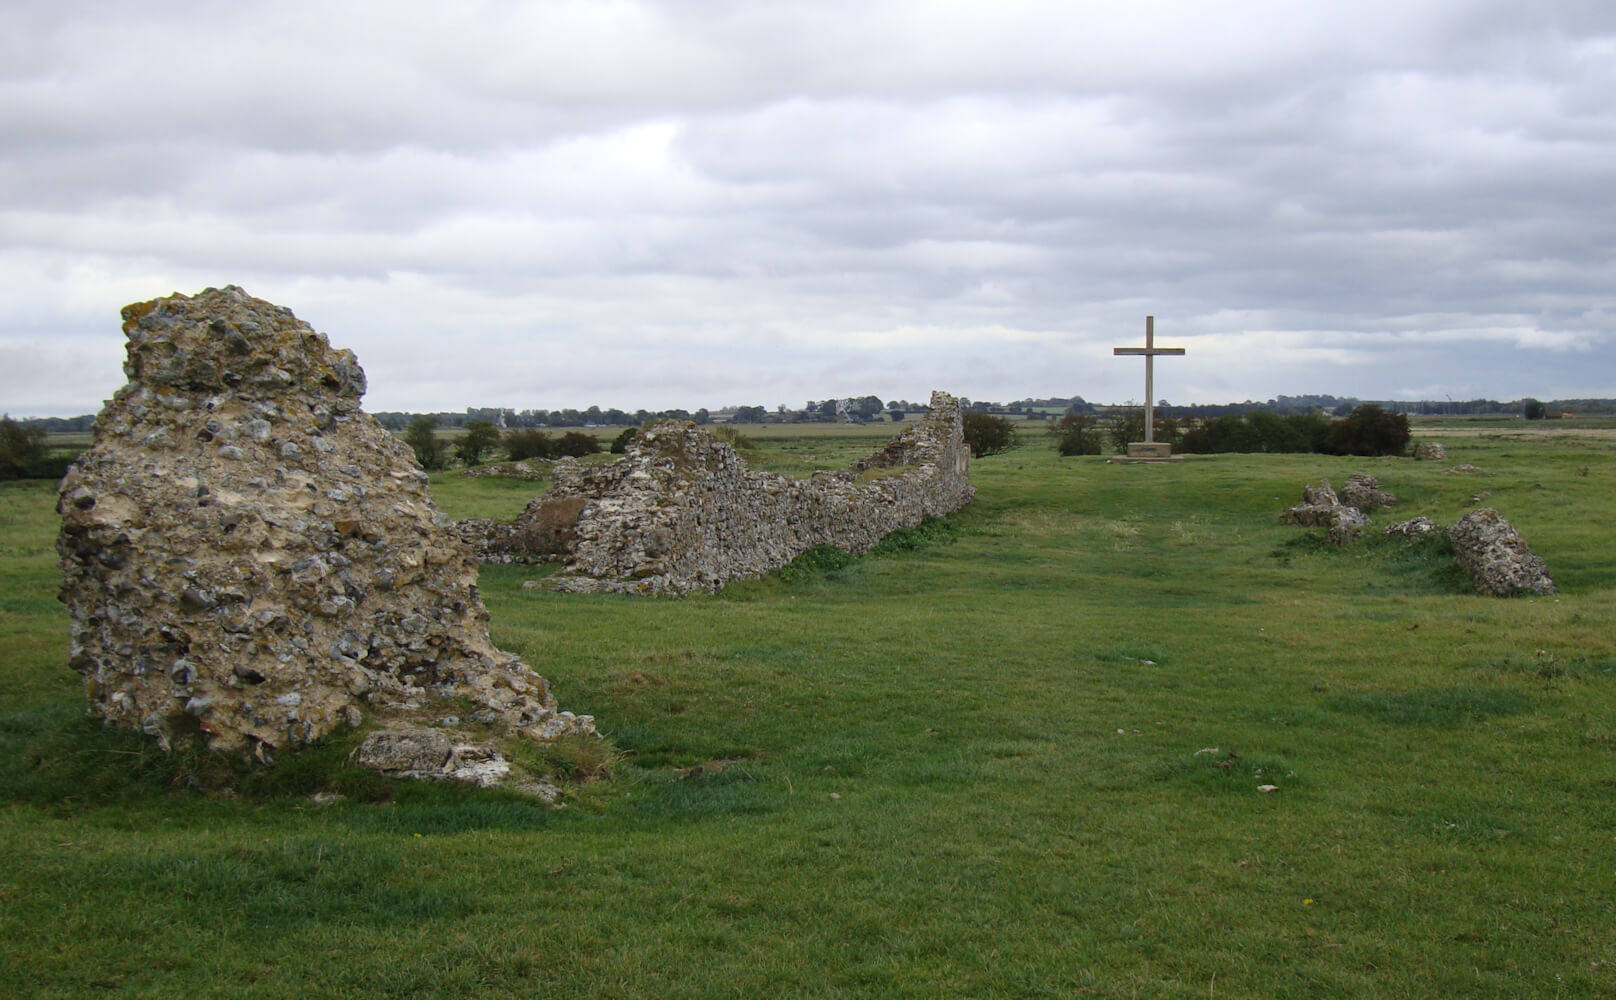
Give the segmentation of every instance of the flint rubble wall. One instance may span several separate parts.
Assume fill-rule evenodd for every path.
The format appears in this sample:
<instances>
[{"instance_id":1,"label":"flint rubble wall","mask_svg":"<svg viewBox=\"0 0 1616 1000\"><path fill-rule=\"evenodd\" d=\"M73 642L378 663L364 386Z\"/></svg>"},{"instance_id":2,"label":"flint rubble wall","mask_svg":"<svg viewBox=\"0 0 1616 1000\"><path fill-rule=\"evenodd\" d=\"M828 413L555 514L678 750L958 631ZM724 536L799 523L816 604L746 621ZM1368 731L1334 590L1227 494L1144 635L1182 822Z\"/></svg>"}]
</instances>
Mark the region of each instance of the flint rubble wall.
<instances>
[{"instance_id":1,"label":"flint rubble wall","mask_svg":"<svg viewBox=\"0 0 1616 1000\"><path fill-rule=\"evenodd\" d=\"M969 480L970 451L963 440L959 400L945 392L933 392L929 414L894 438L883 450L840 471L816 473L806 480L750 470L734 449L689 422L663 421L648 426L629 446L622 459L601 467L565 461L557 465L555 486L511 523L462 522L462 529L490 560L561 558L566 563L552 584L560 590L668 593L717 590L726 581L758 575L784 565L809 548L830 543L854 554L870 550L889 533L959 509L975 496Z\"/></svg>"},{"instance_id":2,"label":"flint rubble wall","mask_svg":"<svg viewBox=\"0 0 1616 1000\"><path fill-rule=\"evenodd\" d=\"M215 748L266 753L375 716L384 725L421 722L452 709L487 727L536 740L592 731L591 720L558 711L546 681L518 658L493 647L477 585L478 561L436 509L412 452L359 407L366 379L355 358L283 308L229 287L131 305L123 310L129 381L98 415L92 444L60 484L62 599L72 615L71 665L83 678L91 710L110 723L143 730L166 744L176 730L201 731Z\"/></svg>"}]
</instances>

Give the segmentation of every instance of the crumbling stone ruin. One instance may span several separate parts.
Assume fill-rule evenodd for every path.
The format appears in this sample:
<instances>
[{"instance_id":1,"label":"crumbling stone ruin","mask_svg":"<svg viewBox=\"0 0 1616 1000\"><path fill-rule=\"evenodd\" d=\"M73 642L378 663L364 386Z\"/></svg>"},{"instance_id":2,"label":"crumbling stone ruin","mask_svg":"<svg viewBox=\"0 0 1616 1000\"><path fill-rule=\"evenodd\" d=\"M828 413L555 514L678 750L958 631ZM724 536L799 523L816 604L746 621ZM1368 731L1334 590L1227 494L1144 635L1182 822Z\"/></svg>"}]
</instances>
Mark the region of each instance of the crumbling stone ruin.
<instances>
[{"instance_id":1,"label":"crumbling stone ruin","mask_svg":"<svg viewBox=\"0 0 1616 1000\"><path fill-rule=\"evenodd\" d=\"M1447 460L1447 455L1444 447L1440 442L1424 441L1416 445L1413 456L1415 460Z\"/></svg>"},{"instance_id":2,"label":"crumbling stone ruin","mask_svg":"<svg viewBox=\"0 0 1616 1000\"><path fill-rule=\"evenodd\" d=\"M1301 502L1283 512L1280 517L1283 522L1297 525L1325 527L1332 543L1342 545L1360 537L1371 521L1358 507L1344 504L1327 479L1303 487Z\"/></svg>"},{"instance_id":3,"label":"crumbling stone ruin","mask_svg":"<svg viewBox=\"0 0 1616 1000\"><path fill-rule=\"evenodd\" d=\"M1398 535L1408 538L1415 538L1444 530L1427 516L1416 516L1414 518L1389 525L1383 530L1385 535Z\"/></svg>"},{"instance_id":4,"label":"crumbling stone ruin","mask_svg":"<svg viewBox=\"0 0 1616 1000\"><path fill-rule=\"evenodd\" d=\"M1330 540L1337 545L1343 545L1361 537L1370 520L1362 508L1389 506L1396 503L1396 495L1381 489L1375 477L1365 474L1350 474L1339 497L1327 479L1304 487L1301 502L1280 514L1283 522L1305 526L1327 527Z\"/></svg>"},{"instance_id":5,"label":"crumbling stone ruin","mask_svg":"<svg viewBox=\"0 0 1616 1000\"><path fill-rule=\"evenodd\" d=\"M1540 595L1554 594L1555 587L1543 561L1531 551L1514 527L1495 508L1480 508L1465 515L1447 532L1458 561L1480 593L1496 596L1511 596L1522 592Z\"/></svg>"},{"instance_id":6,"label":"crumbling stone ruin","mask_svg":"<svg viewBox=\"0 0 1616 1000\"><path fill-rule=\"evenodd\" d=\"M1554 594L1554 586L1541 559L1532 553L1512 526L1493 508L1481 508L1466 515L1451 528L1445 529L1458 562L1481 594L1507 596L1519 593ZM1287 523L1328 528L1330 540L1339 546L1360 537L1371 521L1357 506L1342 502L1326 479L1303 488L1302 502L1284 511L1280 519ZM1372 476L1353 474L1342 494L1361 505L1387 505L1395 502L1395 496L1382 490ZM1420 516L1389 525L1383 533L1412 539L1445 530L1427 517Z\"/></svg>"},{"instance_id":7,"label":"crumbling stone ruin","mask_svg":"<svg viewBox=\"0 0 1616 1000\"><path fill-rule=\"evenodd\" d=\"M92 445L60 484L62 598L72 615L71 665L82 675L92 711L110 723L142 730L164 742L182 731L200 732L216 749L268 754L371 719L395 730L462 715L481 730L541 740L594 731L591 719L559 711L546 681L515 656L493 647L477 585L478 561L435 508L412 452L359 408L366 378L355 358L285 309L230 287L136 303L123 309L128 382L98 415ZM453 728L442 733L441 774L452 774L463 764L484 777L496 770Z\"/></svg>"},{"instance_id":8,"label":"crumbling stone ruin","mask_svg":"<svg viewBox=\"0 0 1616 1000\"><path fill-rule=\"evenodd\" d=\"M558 462L554 487L510 523L462 522L462 530L491 560L564 560L563 569L552 579L559 590L601 590L645 594L714 591L728 580L758 575L781 566L812 547L830 543L853 553L868 551L890 532L959 509L974 497L958 399L946 393L933 392L929 413L892 440L883 450L843 470L817 473L805 480L750 470L732 448L687 421L663 421L649 425L629 444L623 458L605 465Z\"/></svg>"},{"instance_id":9,"label":"crumbling stone ruin","mask_svg":"<svg viewBox=\"0 0 1616 1000\"><path fill-rule=\"evenodd\" d=\"M1340 501L1346 505L1362 509L1367 508L1394 506L1398 498L1389 491L1382 490L1376 478L1367 474L1355 473L1349 475L1340 493Z\"/></svg>"}]
</instances>

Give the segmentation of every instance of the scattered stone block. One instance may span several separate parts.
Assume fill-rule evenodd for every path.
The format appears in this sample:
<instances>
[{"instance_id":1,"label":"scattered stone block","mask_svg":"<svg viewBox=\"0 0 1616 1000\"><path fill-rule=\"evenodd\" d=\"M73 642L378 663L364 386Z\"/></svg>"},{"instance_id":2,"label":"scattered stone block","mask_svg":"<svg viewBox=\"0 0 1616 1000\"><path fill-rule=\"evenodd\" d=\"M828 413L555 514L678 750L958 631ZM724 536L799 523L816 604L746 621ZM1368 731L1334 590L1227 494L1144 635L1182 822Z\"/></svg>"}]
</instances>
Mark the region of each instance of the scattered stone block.
<instances>
[{"instance_id":1,"label":"scattered stone block","mask_svg":"<svg viewBox=\"0 0 1616 1000\"><path fill-rule=\"evenodd\" d=\"M1283 522L1302 526L1326 528L1328 536L1334 544L1343 545L1359 538L1370 521L1358 508L1343 504L1327 479L1303 487L1302 502L1283 512L1280 517Z\"/></svg>"},{"instance_id":2,"label":"scattered stone block","mask_svg":"<svg viewBox=\"0 0 1616 1000\"><path fill-rule=\"evenodd\" d=\"M1396 496L1388 491L1382 490L1376 478L1366 474L1356 473L1349 476L1340 493L1340 502L1360 509L1393 506L1397 500Z\"/></svg>"},{"instance_id":3,"label":"scattered stone block","mask_svg":"<svg viewBox=\"0 0 1616 1000\"><path fill-rule=\"evenodd\" d=\"M178 731L199 731L219 751L254 751L259 757L368 720L407 727L419 719L442 717L452 704L499 731L539 740L593 730L592 720L559 711L546 681L520 659L493 646L477 584L478 561L436 509L412 452L359 407L366 379L356 359L285 309L229 287L134 304L123 309L128 381L97 417L92 444L61 482L61 598L71 614L71 665L83 678L91 710L109 723L144 730L165 744Z\"/></svg>"},{"instance_id":4,"label":"scattered stone block","mask_svg":"<svg viewBox=\"0 0 1616 1000\"><path fill-rule=\"evenodd\" d=\"M1459 563L1480 593L1496 596L1509 596L1521 593L1548 595L1556 591L1542 559L1534 554L1516 530L1495 508L1480 508L1465 515L1448 532Z\"/></svg>"},{"instance_id":5,"label":"scattered stone block","mask_svg":"<svg viewBox=\"0 0 1616 1000\"><path fill-rule=\"evenodd\" d=\"M395 777L416 779L464 781L486 787L498 784L510 773L510 765L495 747L487 745L457 744L441 729L392 729L368 733L352 756L355 763Z\"/></svg>"},{"instance_id":6,"label":"scattered stone block","mask_svg":"<svg viewBox=\"0 0 1616 1000\"><path fill-rule=\"evenodd\" d=\"M1335 491L1327 479L1304 486L1301 502L1281 513L1281 520L1286 523L1311 527L1315 526L1330 527L1335 523L1342 505Z\"/></svg>"},{"instance_id":7,"label":"scattered stone block","mask_svg":"<svg viewBox=\"0 0 1616 1000\"><path fill-rule=\"evenodd\" d=\"M1442 528L1429 518L1424 516L1418 516L1411 519L1388 525L1384 531L1385 535L1400 535L1406 537L1418 537L1435 532L1441 532Z\"/></svg>"},{"instance_id":8,"label":"scattered stone block","mask_svg":"<svg viewBox=\"0 0 1616 1000\"><path fill-rule=\"evenodd\" d=\"M1417 460L1427 460L1438 461L1447 459L1445 448L1441 443L1432 441L1422 441L1416 445L1413 458Z\"/></svg>"}]
</instances>

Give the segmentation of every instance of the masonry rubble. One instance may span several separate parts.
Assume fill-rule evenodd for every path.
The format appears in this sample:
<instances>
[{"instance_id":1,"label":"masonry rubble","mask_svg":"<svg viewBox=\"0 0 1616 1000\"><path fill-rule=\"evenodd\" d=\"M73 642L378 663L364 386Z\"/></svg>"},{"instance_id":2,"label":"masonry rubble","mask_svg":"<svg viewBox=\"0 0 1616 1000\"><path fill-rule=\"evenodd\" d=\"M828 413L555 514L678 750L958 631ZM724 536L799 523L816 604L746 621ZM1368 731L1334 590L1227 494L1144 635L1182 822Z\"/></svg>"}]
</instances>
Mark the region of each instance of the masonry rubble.
<instances>
[{"instance_id":1,"label":"masonry rubble","mask_svg":"<svg viewBox=\"0 0 1616 1000\"><path fill-rule=\"evenodd\" d=\"M1349 475L1340 493L1340 502L1351 507L1363 508L1386 507L1395 505L1397 499L1394 493L1383 490L1374 476L1361 473L1354 473Z\"/></svg>"},{"instance_id":2,"label":"masonry rubble","mask_svg":"<svg viewBox=\"0 0 1616 1000\"><path fill-rule=\"evenodd\" d=\"M356 359L285 309L231 286L134 304L123 309L128 382L98 415L92 444L61 482L61 598L71 613L71 665L83 678L91 710L109 723L142 730L165 744L180 731L199 731L214 749L270 755L340 728L374 721L389 731L439 726L458 763L439 771L445 777L480 753L476 740L442 724L450 706L488 733L541 740L594 731L591 718L560 711L546 681L517 657L494 647L477 585L478 561L436 509L412 452L359 407L366 379Z\"/></svg>"},{"instance_id":3,"label":"masonry rubble","mask_svg":"<svg viewBox=\"0 0 1616 1000\"><path fill-rule=\"evenodd\" d=\"M1417 537L1444 530L1427 516L1417 516L1416 517L1389 525L1384 530L1385 535L1400 535L1406 537Z\"/></svg>"},{"instance_id":4,"label":"masonry rubble","mask_svg":"<svg viewBox=\"0 0 1616 1000\"><path fill-rule=\"evenodd\" d=\"M1416 445L1413 456L1415 460L1446 460L1447 456L1444 445L1438 442L1430 441L1422 441Z\"/></svg>"},{"instance_id":5,"label":"masonry rubble","mask_svg":"<svg viewBox=\"0 0 1616 1000\"><path fill-rule=\"evenodd\" d=\"M1540 595L1554 594L1555 587L1542 559L1533 553L1513 526L1495 508L1480 508L1467 514L1447 531L1458 561L1480 593L1496 596L1510 596L1522 592Z\"/></svg>"},{"instance_id":6,"label":"masonry rubble","mask_svg":"<svg viewBox=\"0 0 1616 1000\"><path fill-rule=\"evenodd\" d=\"M1280 514L1283 522L1298 525L1324 527L1328 530L1328 536L1334 544L1343 545L1360 537L1371 521L1360 509L1343 503L1327 479L1303 487L1302 501Z\"/></svg>"},{"instance_id":7,"label":"masonry rubble","mask_svg":"<svg viewBox=\"0 0 1616 1000\"><path fill-rule=\"evenodd\" d=\"M853 553L868 551L890 532L960 509L974 497L958 399L946 393L933 392L929 413L897 436L880 452L836 472L818 472L805 481L749 469L732 447L687 421L662 421L649 425L628 444L624 457L605 465L586 465L566 459L557 464L555 485L512 522L462 521L462 533L489 559L504 561L564 560L551 585L565 591L611 591L646 594L715 591L726 581L758 575L785 564L811 547L830 543Z\"/></svg>"},{"instance_id":8,"label":"masonry rubble","mask_svg":"<svg viewBox=\"0 0 1616 1000\"><path fill-rule=\"evenodd\" d=\"M1445 530L1427 517L1419 516L1387 526L1383 534L1414 538L1443 531L1451 542L1457 561L1480 593L1503 597L1519 593L1550 594L1556 592L1542 560L1533 553L1515 529L1493 508L1481 508L1466 515L1452 527ZM1331 541L1341 545L1360 537L1371 521L1358 507L1343 503L1326 479L1304 487L1302 502L1282 512L1281 520L1292 524L1327 527ZM1395 497L1379 488L1373 477L1353 475L1343 493L1362 503L1395 501Z\"/></svg>"}]
</instances>

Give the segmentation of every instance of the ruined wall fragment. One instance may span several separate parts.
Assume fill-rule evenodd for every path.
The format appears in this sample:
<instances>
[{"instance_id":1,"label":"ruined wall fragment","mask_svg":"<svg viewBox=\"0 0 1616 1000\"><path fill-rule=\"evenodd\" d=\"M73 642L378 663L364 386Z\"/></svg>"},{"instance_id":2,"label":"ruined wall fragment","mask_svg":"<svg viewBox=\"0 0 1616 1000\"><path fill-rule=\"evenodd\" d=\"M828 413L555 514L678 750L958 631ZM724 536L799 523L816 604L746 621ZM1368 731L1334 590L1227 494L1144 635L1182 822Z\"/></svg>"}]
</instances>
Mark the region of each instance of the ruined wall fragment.
<instances>
[{"instance_id":1,"label":"ruined wall fragment","mask_svg":"<svg viewBox=\"0 0 1616 1000\"><path fill-rule=\"evenodd\" d=\"M1305 526L1318 526L1327 528L1330 541L1339 546L1360 539L1370 520L1359 508L1342 502L1327 479L1304 486L1301 502L1284 511L1280 516L1281 522Z\"/></svg>"},{"instance_id":2,"label":"ruined wall fragment","mask_svg":"<svg viewBox=\"0 0 1616 1000\"><path fill-rule=\"evenodd\" d=\"M1521 593L1544 595L1555 593L1555 587L1542 559L1534 554L1515 528L1495 508L1480 508L1465 515L1448 532L1457 560L1480 593L1495 596L1510 596Z\"/></svg>"},{"instance_id":3,"label":"ruined wall fragment","mask_svg":"<svg viewBox=\"0 0 1616 1000\"><path fill-rule=\"evenodd\" d=\"M412 452L359 408L366 379L356 360L285 309L229 287L131 305L123 310L128 382L98 415L92 445L65 477L60 489L62 598L72 616L71 666L82 675L92 711L111 723L141 729L165 741L177 730L199 729L217 749L262 751L302 743L373 714L402 725L459 706L476 721L539 740L593 729L590 720L559 711L544 679L516 657L492 646L477 586L478 561L435 508Z\"/></svg>"},{"instance_id":4,"label":"ruined wall fragment","mask_svg":"<svg viewBox=\"0 0 1616 1000\"><path fill-rule=\"evenodd\" d=\"M566 564L553 580L558 589L656 593L718 589L725 581L758 575L785 564L807 549L829 543L854 553L867 551L891 532L958 509L974 497L957 398L935 391L928 414L904 430L881 451L843 470L816 473L806 480L750 470L732 448L689 422L663 421L650 425L630 443L622 459L603 466L564 461L556 467L556 485L510 524L467 524L467 531L491 558L559 558Z\"/></svg>"}]
</instances>

